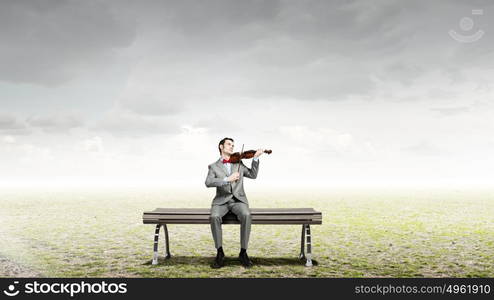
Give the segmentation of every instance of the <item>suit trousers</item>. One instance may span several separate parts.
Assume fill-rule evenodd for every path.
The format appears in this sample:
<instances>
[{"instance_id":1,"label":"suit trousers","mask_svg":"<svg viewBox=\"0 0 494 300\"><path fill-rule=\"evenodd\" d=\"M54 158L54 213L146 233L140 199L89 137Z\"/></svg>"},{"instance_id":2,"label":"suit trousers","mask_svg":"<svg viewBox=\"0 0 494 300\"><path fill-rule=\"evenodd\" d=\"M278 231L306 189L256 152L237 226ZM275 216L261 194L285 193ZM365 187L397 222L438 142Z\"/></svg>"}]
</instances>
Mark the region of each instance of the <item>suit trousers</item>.
<instances>
[{"instance_id":1,"label":"suit trousers","mask_svg":"<svg viewBox=\"0 0 494 300\"><path fill-rule=\"evenodd\" d=\"M212 205L211 208L210 219L211 229L216 249L217 248L222 247L222 217L231 211L235 214L240 222L241 248L247 249L248 245L251 227L251 223L252 219L248 205L234 198L225 203L221 205Z\"/></svg>"}]
</instances>

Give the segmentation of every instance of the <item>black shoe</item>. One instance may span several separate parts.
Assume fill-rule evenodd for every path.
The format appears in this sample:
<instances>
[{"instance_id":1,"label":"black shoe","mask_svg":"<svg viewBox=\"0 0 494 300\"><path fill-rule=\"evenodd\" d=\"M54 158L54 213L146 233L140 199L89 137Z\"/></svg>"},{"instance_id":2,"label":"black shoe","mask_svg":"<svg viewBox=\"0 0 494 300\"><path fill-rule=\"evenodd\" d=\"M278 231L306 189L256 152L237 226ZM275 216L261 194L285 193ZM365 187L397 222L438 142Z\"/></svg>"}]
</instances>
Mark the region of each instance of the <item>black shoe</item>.
<instances>
[{"instance_id":1,"label":"black shoe","mask_svg":"<svg viewBox=\"0 0 494 300\"><path fill-rule=\"evenodd\" d=\"M253 264L249 257L248 258L247 252L241 252L239 255L239 259L241 263L244 267L249 268L253 266Z\"/></svg>"},{"instance_id":2,"label":"black shoe","mask_svg":"<svg viewBox=\"0 0 494 300\"><path fill-rule=\"evenodd\" d=\"M216 257L212 265L210 266L213 268L220 268L224 266L224 257L225 257L224 253L222 249L218 249Z\"/></svg>"}]
</instances>

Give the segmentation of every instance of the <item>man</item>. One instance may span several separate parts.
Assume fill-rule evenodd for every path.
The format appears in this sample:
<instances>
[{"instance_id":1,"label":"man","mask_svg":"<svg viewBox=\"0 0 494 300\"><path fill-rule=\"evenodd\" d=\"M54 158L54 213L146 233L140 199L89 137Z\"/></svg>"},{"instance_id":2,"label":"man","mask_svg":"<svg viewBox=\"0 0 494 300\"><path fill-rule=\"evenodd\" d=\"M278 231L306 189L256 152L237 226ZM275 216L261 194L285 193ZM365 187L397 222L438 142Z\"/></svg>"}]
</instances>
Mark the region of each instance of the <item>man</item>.
<instances>
[{"instance_id":1,"label":"man","mask_svg":"<svg viewBox=\"0 0 494 300\"><path fill-rule=\"evenodd\" d=\"M240 222L241 246L239 257L241 264L245 267L251 267L252 263L247 254L247 250L251 226L251 216L248 203L243 186L243 177L255 179L257 176L259 165L259 156L264 153L264 149L258 149L253 158L252 164L250 169L245 166L242 162L234 163L230 163L230 155L233 154L234 140L230 138L224 138L219 143L218 148L221 156L215 163L208 165L209 171L205 183L207 187L216 187L216 195L212 203L210 215L211 228L217 254L212 266L214 268L221 268L224 264L224 253L222 247L222 217L230 211L232 211Z\"/></svg>"}]
</instances>

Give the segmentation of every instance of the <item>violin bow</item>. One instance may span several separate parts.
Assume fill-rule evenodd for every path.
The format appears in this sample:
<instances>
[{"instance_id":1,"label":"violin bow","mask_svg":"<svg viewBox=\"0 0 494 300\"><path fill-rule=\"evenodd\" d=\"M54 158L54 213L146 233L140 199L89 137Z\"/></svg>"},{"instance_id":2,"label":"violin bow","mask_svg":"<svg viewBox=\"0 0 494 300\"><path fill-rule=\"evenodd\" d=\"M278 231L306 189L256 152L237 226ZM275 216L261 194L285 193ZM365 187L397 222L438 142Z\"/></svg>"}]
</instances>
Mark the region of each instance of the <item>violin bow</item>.
<instances>
[{"instance_id":1,"label":"violin bow","mask_svg":"<svg viewBox=\"0 0 494 300\"><path fill-rule=\"evenodd\" d=\"M240 152L239 164L237 172L239 172L241 160L243 152L244 147L244 143L242 146L241 154Z\"/></svg>"}]
</instances>

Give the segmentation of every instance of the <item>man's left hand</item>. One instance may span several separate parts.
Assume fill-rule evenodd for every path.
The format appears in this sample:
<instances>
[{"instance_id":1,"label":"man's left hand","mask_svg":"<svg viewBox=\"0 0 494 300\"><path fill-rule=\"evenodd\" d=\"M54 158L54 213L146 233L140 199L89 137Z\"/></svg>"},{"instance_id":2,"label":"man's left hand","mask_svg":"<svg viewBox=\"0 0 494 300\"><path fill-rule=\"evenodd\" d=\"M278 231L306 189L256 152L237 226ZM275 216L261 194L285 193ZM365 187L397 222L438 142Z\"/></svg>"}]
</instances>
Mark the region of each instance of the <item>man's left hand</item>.
<instances>
[{"instance_id":1,"label":"man's left hand","mask_svg":"<svg viewBox=\"0 0 494 300\"><path fill-rule=\"evenodd\" d=\"M258 149L254 155L254 157L258 157L262 155L264 153L264 149Z\"/></svg>"}]
</instances>

